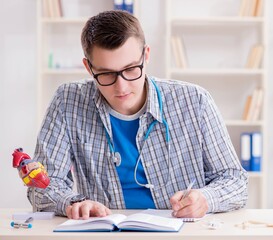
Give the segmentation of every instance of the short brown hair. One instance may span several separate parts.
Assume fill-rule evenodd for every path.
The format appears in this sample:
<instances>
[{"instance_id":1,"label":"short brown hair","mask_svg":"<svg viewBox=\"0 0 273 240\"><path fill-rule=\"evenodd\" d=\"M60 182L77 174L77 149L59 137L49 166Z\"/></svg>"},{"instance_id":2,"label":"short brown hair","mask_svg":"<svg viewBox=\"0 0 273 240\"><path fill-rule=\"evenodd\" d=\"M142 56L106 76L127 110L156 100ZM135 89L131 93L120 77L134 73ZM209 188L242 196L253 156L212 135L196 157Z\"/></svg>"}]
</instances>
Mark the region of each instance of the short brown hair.
<instances>
[{"instance_id":1,"label":"short brown hair","mask_svg":"<svg viewBox=\"0 0 273 240\"><path fill-rule=\"evenodd\" d=\"M86 23L82 31L81 38L81 42L84 54L88 59L89 53L91 55L92 47L97 46L106 49L115 49L121 46L126 42L128 38L133 37L137 38L141 45L141 49L145 44L145 37L142 29L138 19L129 13L125 11L114 10L102 12L97 15L90 18Z\"/></svg>"}]
</instances>

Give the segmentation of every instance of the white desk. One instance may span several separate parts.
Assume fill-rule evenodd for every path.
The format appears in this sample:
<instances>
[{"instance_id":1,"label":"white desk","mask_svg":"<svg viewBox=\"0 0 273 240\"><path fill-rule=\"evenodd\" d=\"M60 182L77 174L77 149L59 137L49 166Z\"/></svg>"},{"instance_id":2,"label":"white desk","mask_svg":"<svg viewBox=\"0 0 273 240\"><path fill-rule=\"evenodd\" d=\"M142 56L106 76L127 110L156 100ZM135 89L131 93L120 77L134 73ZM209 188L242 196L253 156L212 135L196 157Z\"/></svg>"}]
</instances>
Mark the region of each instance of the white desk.
<instances>
[{"instance_id":1,"label":"white desk","mask_svg":"<svg viewBox=\"0 0 273 240\"><path fill-rule=\"evenodd\" d=\"M242 210L226 213L209 215L202 221L194 223L186 223L178 233L171 233L125 232L116 232L71 233L54 233L53 230L55 226L67 220L66 218L56 217L52 220L34 220L32 229L15 229L10 226L12 213L21 212L17 209L0 209L0 239L3 240L17 239L24 240L53 240L61 239L70 240L74 239L81 240L93 239L104 240L146 240L168 240L172 239L195 240L219 240L233 239L256 240L273 239L273 228L250 228L244 229L236 227L234 225L250 220L262 221L264 222L273 223L273 209ZM210 230L203 226L205 222L213 218L220 219L223 223L221 228L214 230ZM120 213L129 214L133 213L135 211L119 211Z\"/></svg>"}]
</instances>

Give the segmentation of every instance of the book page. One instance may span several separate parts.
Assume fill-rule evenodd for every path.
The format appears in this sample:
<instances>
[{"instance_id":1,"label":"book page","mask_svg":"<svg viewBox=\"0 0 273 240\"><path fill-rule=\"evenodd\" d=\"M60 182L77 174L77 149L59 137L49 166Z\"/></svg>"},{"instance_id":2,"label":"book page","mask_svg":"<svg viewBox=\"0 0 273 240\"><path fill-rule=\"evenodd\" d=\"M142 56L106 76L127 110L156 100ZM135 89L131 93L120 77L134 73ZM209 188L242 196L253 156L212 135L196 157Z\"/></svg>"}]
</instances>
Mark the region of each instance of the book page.
<instances>
[{"instance_id":1,"label":"book page","mask_svg":"<svg viewBox=\"0 0 273 240\"><path fill-rule=\"evenodd\" d=\"M173 210L167 210L151 209L146 209L148 210L144 210L142 213L154 215L163 217L168 218L180 219L184 222L195 222L200 220L203 218L176 218L172 216L172 214Z\"/></svg>"},{"instance_id":2,"label":"book page","mask_svg":"<svg viewBox=\"0 0 273 240\"><path fill-rule=\"evenodd\" d=\"M75 220L71 219L66 221L60 225L55 228L54 231L82 231L103 230L109 230L109 231L113 230L114 226L116 226L125 219L126 219L126 216L122 214L113 214L105 217L90 217L90 218L86 220L78 219L80 220Z\"/></svg>"},{"instance_id":3,"label":"book page","mask_svg":"<svg viewBox=\"0 0 273 240\"><path fill-rule=\"evenodd\" d=\"M183 222L181 219L175 218L170 219L165 217L148 214L142 213L143 212L140 213L132 214L119 224L118 227L119 228L123 230L150 231L179 231L183 224Z\"/></svg>"}]
</instances>

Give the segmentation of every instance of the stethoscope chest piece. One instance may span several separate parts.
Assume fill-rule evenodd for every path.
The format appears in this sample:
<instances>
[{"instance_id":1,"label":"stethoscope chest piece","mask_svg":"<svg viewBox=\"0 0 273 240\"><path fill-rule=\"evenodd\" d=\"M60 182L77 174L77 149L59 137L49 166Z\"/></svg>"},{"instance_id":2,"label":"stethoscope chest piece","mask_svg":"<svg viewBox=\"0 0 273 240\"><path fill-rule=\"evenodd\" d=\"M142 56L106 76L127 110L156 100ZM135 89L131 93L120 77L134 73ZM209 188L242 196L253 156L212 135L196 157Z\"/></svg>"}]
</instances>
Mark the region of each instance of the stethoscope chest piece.
<instances>
[{"instance_id":1,"label":"stethoscope chest piece","mask_svg":"<svg viewBox=\"0 0 273 240\"><path fill-rule=\"evenodd\" d=\"M117 167L119 167L121 163L121 157L119 153L120 152L115 152L114 155L114 162Z\"/></svg>"}]
</instances>

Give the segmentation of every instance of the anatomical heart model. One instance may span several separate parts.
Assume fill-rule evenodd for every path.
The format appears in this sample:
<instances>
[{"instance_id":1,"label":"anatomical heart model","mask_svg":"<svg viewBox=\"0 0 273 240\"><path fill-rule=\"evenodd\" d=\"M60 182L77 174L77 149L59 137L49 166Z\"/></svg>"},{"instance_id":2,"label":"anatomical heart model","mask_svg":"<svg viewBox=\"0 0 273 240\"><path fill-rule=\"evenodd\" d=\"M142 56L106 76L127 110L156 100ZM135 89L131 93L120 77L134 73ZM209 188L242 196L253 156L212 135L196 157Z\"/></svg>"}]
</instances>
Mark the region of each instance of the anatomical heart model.
<instances>
[{"instance_id":1,"label":"anatomical heart model","mask_svg":"<svg viewBox=\"0 0 273 240\"><path fill-rule=\"evenodd\" d=\"M24 153L22 148L17 148L19 149L15 149L12 155L13 157L13 167L18 169L19 175L22 180L26 186L30 187L41 188L45 188L49 185L50 181L50 180L46 171L44 167L41 163L31 159L29 155L25 153Z\"/></svg>"}]
</instances>

